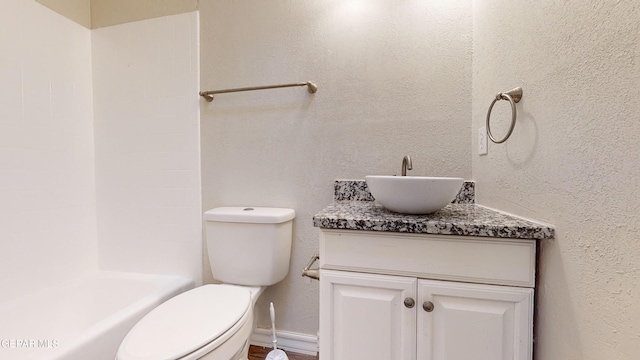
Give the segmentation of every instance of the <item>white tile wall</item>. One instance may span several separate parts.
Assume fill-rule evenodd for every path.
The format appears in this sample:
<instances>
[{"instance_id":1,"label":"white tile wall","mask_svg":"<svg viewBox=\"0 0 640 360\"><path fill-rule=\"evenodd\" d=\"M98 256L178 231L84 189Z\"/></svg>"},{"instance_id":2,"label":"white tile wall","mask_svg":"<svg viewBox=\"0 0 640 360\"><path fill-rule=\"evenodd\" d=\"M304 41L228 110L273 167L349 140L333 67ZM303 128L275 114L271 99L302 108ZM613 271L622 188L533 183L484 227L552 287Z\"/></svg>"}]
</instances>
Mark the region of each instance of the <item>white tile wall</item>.
<instances>
[{"instance_id":1,"label":"white tile wall","mask_svg":"<svg viewBox=\"0 0 640 360\"><path fill-rule=\"evenodd\" d=\"M35 2L28 0L0 0L0 290L0 302L26 293L55 282L78 276L97 266L97 248L95 204L93 121L91 70L91 44L90 31L68 20Z\"/></svg>"},{"instance_id":2,"label":"white tile wall","mask_svg":"<svg viewBox=\"0 0 640 360\"><path fill-rule=\"evenodd\" d=\"M95 123L97 198L99 249L99 264L102 269L156 273L180 274L201 281L202 273L202 246L200 180L198 40L198 15L194 12L97 29L92 31Z\"/></svg>"}]
</instances>

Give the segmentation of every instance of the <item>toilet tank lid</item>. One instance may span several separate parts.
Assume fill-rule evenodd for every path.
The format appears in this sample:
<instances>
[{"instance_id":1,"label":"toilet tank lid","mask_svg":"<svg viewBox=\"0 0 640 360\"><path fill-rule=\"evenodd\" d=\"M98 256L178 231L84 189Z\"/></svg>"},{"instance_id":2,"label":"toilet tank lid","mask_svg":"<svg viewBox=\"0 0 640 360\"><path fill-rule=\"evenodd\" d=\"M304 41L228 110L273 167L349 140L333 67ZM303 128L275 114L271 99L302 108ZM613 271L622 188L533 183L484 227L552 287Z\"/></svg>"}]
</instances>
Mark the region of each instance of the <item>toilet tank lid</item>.
<instances>
[{"instance_id":1,"label":"toilet tank lid","mask_svg":"<svg viewBox=\"0 0 640 360\"><path fill-rule=\"evenodd\" d=\"M287 208L255 207L220 207L208 210L204 214L204 220L208 221L246 223L270 223L274 224L286 222L295 218L295 210Z\"/></svg>"}]
</instances>

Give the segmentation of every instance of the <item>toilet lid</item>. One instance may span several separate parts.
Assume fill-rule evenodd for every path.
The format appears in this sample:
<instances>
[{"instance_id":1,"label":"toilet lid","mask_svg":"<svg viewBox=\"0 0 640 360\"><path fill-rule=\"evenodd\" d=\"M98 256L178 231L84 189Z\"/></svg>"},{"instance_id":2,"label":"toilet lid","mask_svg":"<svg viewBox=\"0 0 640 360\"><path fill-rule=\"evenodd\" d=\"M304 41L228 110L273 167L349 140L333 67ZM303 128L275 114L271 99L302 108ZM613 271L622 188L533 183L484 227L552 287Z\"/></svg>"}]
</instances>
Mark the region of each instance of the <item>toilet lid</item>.
<instances>
[{"instance_id":1,"label":"toilet lid","mask_svg":"<svg viewBox=\"0 0 640 360\"><path fill-rule=\"evenodd\" d=\"M122 360L148 359L159 360L170 360L177 359L196 350L213 341L228 330L242 318L251 308L251 295L249 289L228 285L204 285L170 299L150 312L132 328L123 341L118 351L117 359Z\"/></svg>"}]
</instances>

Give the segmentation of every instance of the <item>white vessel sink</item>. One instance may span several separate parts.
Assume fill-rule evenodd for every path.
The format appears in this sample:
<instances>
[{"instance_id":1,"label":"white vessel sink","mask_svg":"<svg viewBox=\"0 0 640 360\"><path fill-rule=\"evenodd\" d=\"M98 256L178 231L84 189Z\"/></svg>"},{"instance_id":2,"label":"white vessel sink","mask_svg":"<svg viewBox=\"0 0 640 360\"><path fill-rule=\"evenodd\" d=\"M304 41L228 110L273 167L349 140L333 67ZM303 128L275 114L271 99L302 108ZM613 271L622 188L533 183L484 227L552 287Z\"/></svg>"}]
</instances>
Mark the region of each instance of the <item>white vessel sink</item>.
<instances>
[{"instance_id":1,"label":"white vessel sink","mask_svg":"<svg viewBox=\"0 0 640 360\"><path fill-rule=\"evenodd\" d=\"M365 176L366 182L373 197L383 206L389 210L400 213L409 214L427 214L435 212L444 207L452 201L460 190L463 183L463 178L439 177L401 176Z\"/></svg>"}]
</instances>

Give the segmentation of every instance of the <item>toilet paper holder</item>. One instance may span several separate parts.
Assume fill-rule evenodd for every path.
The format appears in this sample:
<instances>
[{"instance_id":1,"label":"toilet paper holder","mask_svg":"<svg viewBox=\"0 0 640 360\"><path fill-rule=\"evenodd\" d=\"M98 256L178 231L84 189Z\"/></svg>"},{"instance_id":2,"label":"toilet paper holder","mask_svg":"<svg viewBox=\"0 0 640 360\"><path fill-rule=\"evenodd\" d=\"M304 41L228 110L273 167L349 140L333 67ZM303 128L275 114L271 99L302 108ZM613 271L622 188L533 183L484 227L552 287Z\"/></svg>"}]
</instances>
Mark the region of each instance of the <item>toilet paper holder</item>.
<instances>
[{"instance_id":1,"label":"toilet paper holder","mask_svg":"<svg viewBox=\"0 0 640 360\"><path fill-rule=\"evenodd\" d=\"M311 269L311 267L318 259L319 261L319 254L317 251L312 257L306 267L303 269L302 274L303 277L308 277L312 279L319 280L319 269Z\"/></svg>"}]
</instances>

